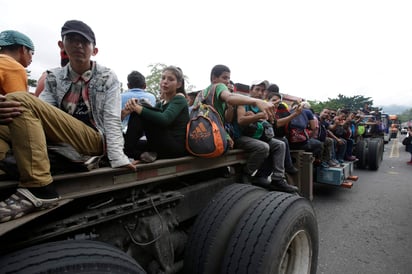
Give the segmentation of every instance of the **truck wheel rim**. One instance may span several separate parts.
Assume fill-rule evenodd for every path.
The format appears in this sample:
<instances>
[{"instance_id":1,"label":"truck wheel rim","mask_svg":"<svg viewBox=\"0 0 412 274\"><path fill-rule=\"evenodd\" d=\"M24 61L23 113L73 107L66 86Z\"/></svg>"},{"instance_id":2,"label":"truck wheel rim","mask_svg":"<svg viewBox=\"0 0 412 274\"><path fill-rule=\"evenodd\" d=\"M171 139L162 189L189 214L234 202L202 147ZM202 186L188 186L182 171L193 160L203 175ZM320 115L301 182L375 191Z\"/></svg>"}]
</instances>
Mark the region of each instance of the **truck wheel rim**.
<instances>
[{"instance_id":1,"label":"truck wheel rim","mask_svg":"<svg viewBox=\"0 0 412 274\"><path fill-rule=\"evenodd\" d=\"M290 240L284 253L280 265L280 269L279 273L310 273L311 256L312 258L311 249L311 243L308 234L304 230L300 230L295 233Z\"/></svg>"}]
</instances>

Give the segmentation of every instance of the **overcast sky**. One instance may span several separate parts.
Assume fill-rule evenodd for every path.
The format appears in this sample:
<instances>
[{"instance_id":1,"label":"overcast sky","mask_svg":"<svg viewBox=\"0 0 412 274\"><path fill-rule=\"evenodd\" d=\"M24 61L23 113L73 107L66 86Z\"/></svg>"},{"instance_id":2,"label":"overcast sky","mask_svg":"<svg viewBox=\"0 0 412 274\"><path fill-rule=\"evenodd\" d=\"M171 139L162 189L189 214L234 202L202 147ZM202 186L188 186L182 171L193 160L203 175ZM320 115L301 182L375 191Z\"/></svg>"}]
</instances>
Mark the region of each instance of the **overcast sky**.
<instances>
[{"instance_id":1,"label":"overcast sky","mask_svg":"<svg viewBox=\"0 0 412 274\"><path fill-rule=\"evenodd\" d=\"M281 92L313 100L324 101L342 94L349 97L359 95L372 98L375 106L394 104L412 106L412 9L410 1L356 0L337 1L333 0L244 1L240 0L176 1L161 0L139 1L88 1L70 0L64 8L64 2L52 0L32 1L23 0L15 1L0 0L0 30L15 29L27 34L33 41L36 48L33 62L28 69L32 72L32 78L37 79L45 69L59 66L59 53L57 42L60 38L60 30L65 21L73 19L83 20L95 31L99 54L93 58L101 64L113 69L125 87L127 74L134 69L148 75L148 65L158 63L180 66L192 85L200 90L210 83L210 70L216 63L230 66L232 81L248 84L257 79L265 79L277 84Z\"/></svg>"}]
</instances>

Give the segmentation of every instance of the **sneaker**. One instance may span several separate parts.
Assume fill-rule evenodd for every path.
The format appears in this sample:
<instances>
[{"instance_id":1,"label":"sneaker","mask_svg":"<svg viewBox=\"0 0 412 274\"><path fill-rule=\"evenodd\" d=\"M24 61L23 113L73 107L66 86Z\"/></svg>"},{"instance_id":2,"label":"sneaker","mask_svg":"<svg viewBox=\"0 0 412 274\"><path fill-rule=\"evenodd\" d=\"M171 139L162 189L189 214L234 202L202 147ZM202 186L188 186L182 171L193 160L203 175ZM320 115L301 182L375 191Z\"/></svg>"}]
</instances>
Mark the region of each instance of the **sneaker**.
<instances>
[{"instance_id":1,"label":"sneaker","mask_svg":"<svg viewBox=\"0 0 412 274\"><path fill-rule=\"evenodd\" d=\"M42 210L54 207L60 199L60 197L48 199L41 199L34 196L28 189L24 188L18 188L15 194L12 195L8 198L0 203L0 223L5 222L19 218L30 213L34 211Z\"/></svg>"},{"instance_id":2,"label":"sneaker","mask_svg":"<svg viewBox=\"0 0 412 274\"><path fill-rule=\"evenodd\" d=\"M269 185L268 179L263 177L261 177L249 176L248 180L252 185L259 186L265 188L267 188Z\"/></svg>"},{"instance_id":3,"label":"sneaker","mask_svg":"<svg viewBox=\"0 0 412 274\"><path fill-rule=\"evenodd\" d=\"M298 192L298 187L294 186L288 184L284 178L277 180L272 180L270 184L270 190L292 193L294 192Z\"/></svg>"},{"instance_id":4,"label":"sneaker","mask_svg":"<svg viewBox=\"0 0 412 274\"><path fill-rule=\"evenodd\" d=\"M331 167L336 167L340 165L340 164L333 161L334 160L330 160L326 163Z\"/></svg>"},{"instance_id":5,"label":"sneaker","mask_svg":"<svg viewBox=\"0 0 412 274\"><path fill-rule=\"evenodd\" d=\"M354 156L353 155L345 157L345 160L348 161L354 161L359 160Z\"/></svg>"},{"instance_id":6,"label":"sneaker","mask_svg":"<svg viewBox=\"0 0 412 274\"><path fill-rule=\"evenodd\" d=\"M329 168L330 167L329 164L323 161L322 161L320 165L322 168Z\"/></svg>"},{"instance_id":7,"label":"sneaker","mask_svg":"<svg viewBox=\"0 0 412 274\"><path fill-rule=\"evenodd\" d=\"M140 156L140 160L145 163L150 163L154 162L157 158L157 153L155 152L143 152Z\"/></svg>"},{"instance_id":8,"label":"sneaker","mask_svg":"<svg viewBox=\"0 0 412 274\"><path fill-rule=\"evenodd\" d=\"M331 161L337 166L341 165L340 164L340 162L336 159L332 159L329 161Z\"/></svg>"},{"instance_id":9,"label":"sneaker","mask_svg":"<svg viewBox=\"0 0 412 274\"><path fill-rule=\"evenodd\" d=\"M296 167L292 166L290 168L286 168L285 171L287 173L291 175L297 174L299 171Z\"/></svg>"}]
</instances>

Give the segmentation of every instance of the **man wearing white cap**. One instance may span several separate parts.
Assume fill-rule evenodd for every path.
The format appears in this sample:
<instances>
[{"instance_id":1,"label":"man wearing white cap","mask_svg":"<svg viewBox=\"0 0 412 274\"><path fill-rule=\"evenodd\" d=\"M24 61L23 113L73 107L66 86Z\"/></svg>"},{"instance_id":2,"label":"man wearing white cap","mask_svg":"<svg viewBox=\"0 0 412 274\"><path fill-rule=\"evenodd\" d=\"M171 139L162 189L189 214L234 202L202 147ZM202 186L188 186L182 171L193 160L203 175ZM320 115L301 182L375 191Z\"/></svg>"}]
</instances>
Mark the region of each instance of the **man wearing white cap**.
<instances>
[{"instance_id":1,"label":"man wearing white cap","mask_svg":"<svg viewBox=\"0 0 412 274\"><path fill-rule=\"evenodd\" d=\"M243 149L249 153L245 172L252 184L258 185L273 190L288 192L297 192L298 188L287 183L285 177L285 171L284 164L286 147L284 142L274 138L272 125L267 121L269 117L254 106L248 105L242 105L237 107L237 122L242 133L240 137L235 139L235 147ZM249 93L252 98L262 99L265 90L268 88L269 84L267 80L259 81L252 82ZM268 182L268 176L271 176L271 183ZM272 134L266 134L266 132L271 130ZM256 171L254 176L251 175Z\"/></svg>"}]
</instances>

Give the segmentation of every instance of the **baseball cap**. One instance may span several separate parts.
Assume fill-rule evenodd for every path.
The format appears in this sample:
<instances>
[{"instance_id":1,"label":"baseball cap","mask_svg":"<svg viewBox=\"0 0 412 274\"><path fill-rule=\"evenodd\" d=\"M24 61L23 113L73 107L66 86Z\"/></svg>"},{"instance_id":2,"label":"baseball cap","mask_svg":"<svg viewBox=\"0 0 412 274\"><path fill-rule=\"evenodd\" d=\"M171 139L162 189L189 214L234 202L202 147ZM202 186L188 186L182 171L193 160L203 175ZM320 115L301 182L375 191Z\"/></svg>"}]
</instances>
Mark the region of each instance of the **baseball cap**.
<instances>
[{"instance_id":1,"label":"baseball cap","mask_svg":"<svg viewBox=\"0 0 412 274\"><path fill-rule=\"evenodd\" d=\"M252 90L253 86L262 85L262 83L265 87L265 89L269 86L269 82L266 80L256 80L254 81L253 81L250 88L251 88Z\"/></svg>"},{"instance_id":2,"label":"baseball cap","mask_svg":"<svg viewBox=\"0 0 412 274\"><path fill-rule=\"evenodd\" d=\"M267 88L268 91L270 92L279 93L279 87L275 84L270 84Z\"/></svg>"},{"instance_id":3,"label":"baseball cap","mask_svg":"<svg viewBox=\"0 0 412 274\"><path fill-rule=\"evenodd\" d=\"M0 46L20 45L24 46L34 51L34 45L32 41L29 37L22 33L14 30L7 30L0 33Z\"/></svg>"},{"instance_id":4,"label":"baseball cap","mask_svg":"<svg viewBox=\"0 0 412 274\"><path fill-rule=\"evenodd\" d=\"M81 21L77 20L68 20L70 21L66 21L61 30L61 35L62 37L70 33L76 33L81 35L87 39L87 40L95 45L96 43L95 35L93 31L88 25Z\"/></svg>"}]
</instances>

